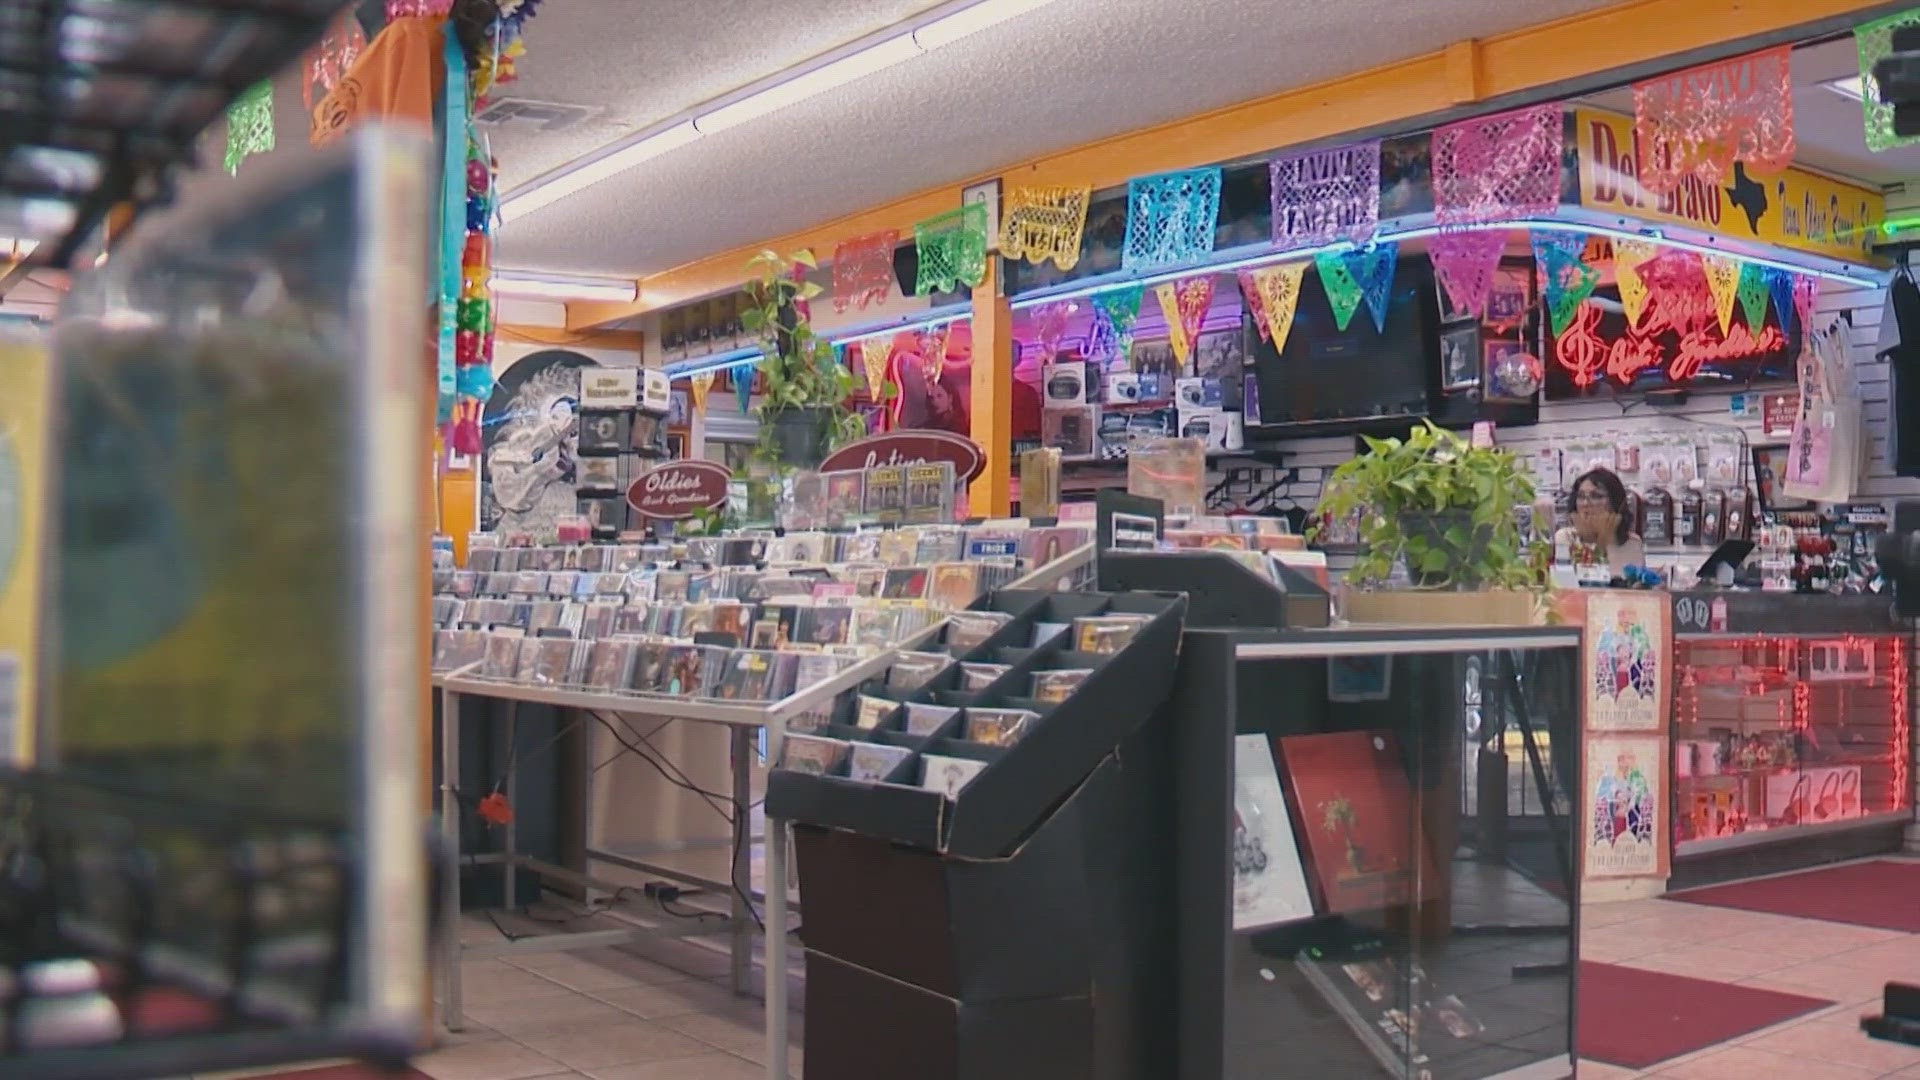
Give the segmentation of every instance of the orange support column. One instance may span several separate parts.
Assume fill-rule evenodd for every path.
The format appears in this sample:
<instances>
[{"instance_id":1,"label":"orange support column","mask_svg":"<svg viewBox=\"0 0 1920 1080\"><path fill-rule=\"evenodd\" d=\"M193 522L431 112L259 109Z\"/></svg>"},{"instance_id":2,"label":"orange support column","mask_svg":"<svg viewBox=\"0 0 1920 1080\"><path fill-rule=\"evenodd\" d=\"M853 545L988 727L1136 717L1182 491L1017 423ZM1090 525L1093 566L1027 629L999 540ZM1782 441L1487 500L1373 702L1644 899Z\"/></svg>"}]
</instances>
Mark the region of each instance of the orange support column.
<instances>
[{"instance_id":1,"label":"orange support column","mask_svg":"<svg viewBox=\"0 0 1920 1080\"><path fill-rule=\"evenodd\" d=\"M1012 314L1001 286L999 258L989 258L985 277L972 292L971 437L985 455L985 469L970 487L970 511L977 517L1005 517L1011 512L1013 342Z\"/></svg>"}]
</instances>

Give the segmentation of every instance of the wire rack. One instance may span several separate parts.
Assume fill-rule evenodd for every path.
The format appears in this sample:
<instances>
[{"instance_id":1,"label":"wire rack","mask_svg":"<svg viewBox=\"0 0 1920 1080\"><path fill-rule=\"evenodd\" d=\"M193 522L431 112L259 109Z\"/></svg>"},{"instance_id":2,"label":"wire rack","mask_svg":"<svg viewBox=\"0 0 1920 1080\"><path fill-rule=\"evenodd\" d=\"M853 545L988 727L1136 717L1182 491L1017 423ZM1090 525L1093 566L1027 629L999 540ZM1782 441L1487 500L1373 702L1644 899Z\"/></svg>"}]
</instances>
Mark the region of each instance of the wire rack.
<instances>
[{"instance_id":1,"label":"wire rack","mask_svg":"<svg viewBox=\"0 0 1920 1080\"><path fill-rule=\"evenodd\" d=\"M330 17L345 5L339 0L7 0L0 4L0 236L38 243L29 264L64 268L74 260L112 208L125 203L137 209L168 198L170 173L193 153L193 142L240 92L291 63L322 34Z\"/></svg>"}]
</instances>

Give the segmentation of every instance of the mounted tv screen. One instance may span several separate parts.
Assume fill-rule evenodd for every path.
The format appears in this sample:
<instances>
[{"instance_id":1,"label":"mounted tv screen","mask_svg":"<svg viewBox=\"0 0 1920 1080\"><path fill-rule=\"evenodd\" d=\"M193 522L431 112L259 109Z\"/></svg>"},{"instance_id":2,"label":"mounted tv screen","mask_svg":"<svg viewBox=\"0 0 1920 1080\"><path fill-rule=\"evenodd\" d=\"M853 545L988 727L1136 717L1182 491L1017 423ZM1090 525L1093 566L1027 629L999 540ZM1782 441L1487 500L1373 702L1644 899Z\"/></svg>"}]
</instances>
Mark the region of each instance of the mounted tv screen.
<instances>
[{"instance_id":1,"label":"mounted tv screen","mask_svg":"<svg viewBox=\"0 0 1920 1080\"><path fill-rule=\"evenodd\" d=\"M1336 434L1366 428L1371 421L1423 416L1429 412L1429 391L1438 367L1437 304L1432 271L1423 257L1399 261L1384 320L1378 328L1364 300L1344 330L1339 329L1317 273L1305 274L1294 323L1283 353L1248 327L1248 348L1258 389L1262 433L1272 435L1282 428Z\"/></svg>"}]
</instances>

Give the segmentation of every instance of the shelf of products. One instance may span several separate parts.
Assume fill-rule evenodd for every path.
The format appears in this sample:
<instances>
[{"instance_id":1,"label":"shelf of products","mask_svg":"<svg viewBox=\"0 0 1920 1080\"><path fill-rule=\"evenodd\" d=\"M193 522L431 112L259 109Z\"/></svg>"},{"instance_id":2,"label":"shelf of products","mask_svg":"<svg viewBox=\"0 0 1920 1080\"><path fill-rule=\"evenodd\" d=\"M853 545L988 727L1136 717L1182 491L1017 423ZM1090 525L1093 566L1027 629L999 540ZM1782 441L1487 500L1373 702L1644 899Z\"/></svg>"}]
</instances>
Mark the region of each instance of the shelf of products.
<instances>
[{"instance_id":1,"label":"shelf of products","mask_svg":"<svg viewBox=\"0 0 1920 1080\"><path fill-rule=\"evenodd\" d=\"M1681 636L1675 643L1676 683L1673 711L1674 835L1676 856L1790 837L1817 826L1840 827L1903 812L1911 805L1908 759L1909 639L1896 632L1810 636L1751 635Z\"/></svg>"}]
</instances>

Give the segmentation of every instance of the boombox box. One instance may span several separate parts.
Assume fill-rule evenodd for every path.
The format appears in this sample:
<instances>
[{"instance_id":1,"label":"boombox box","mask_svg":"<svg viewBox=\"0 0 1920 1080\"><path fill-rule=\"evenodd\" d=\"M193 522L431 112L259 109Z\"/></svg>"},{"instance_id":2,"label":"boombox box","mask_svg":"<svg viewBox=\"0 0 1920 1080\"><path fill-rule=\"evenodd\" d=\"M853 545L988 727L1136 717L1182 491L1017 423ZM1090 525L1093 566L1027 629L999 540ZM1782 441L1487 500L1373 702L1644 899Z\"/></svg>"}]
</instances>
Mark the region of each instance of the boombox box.
<instances>
[{"instance_id":1,"label":"boombox box","mask_svg":"<svg viewBox=\"0 0 1920 1080\"><path fill-rule=\"evenodd\" d=\"M1105 393L1105 403L1117 405L1133 404L1147 399L1139 374L1130 372L1111 373L1106 380Z\"/></svg>"},{"instance_id":2,"label":"boombox box","mask_svg":"<svg viewBox=\"0 0 1920 1080\"><path fill-rule=\"evenodd\" d=\"M1084 361L1052 363L1045 368L1043 383L1043 400L1046 408L1070 408L1087 404L1088 367Z\"/></svg>"}]
</instances>

